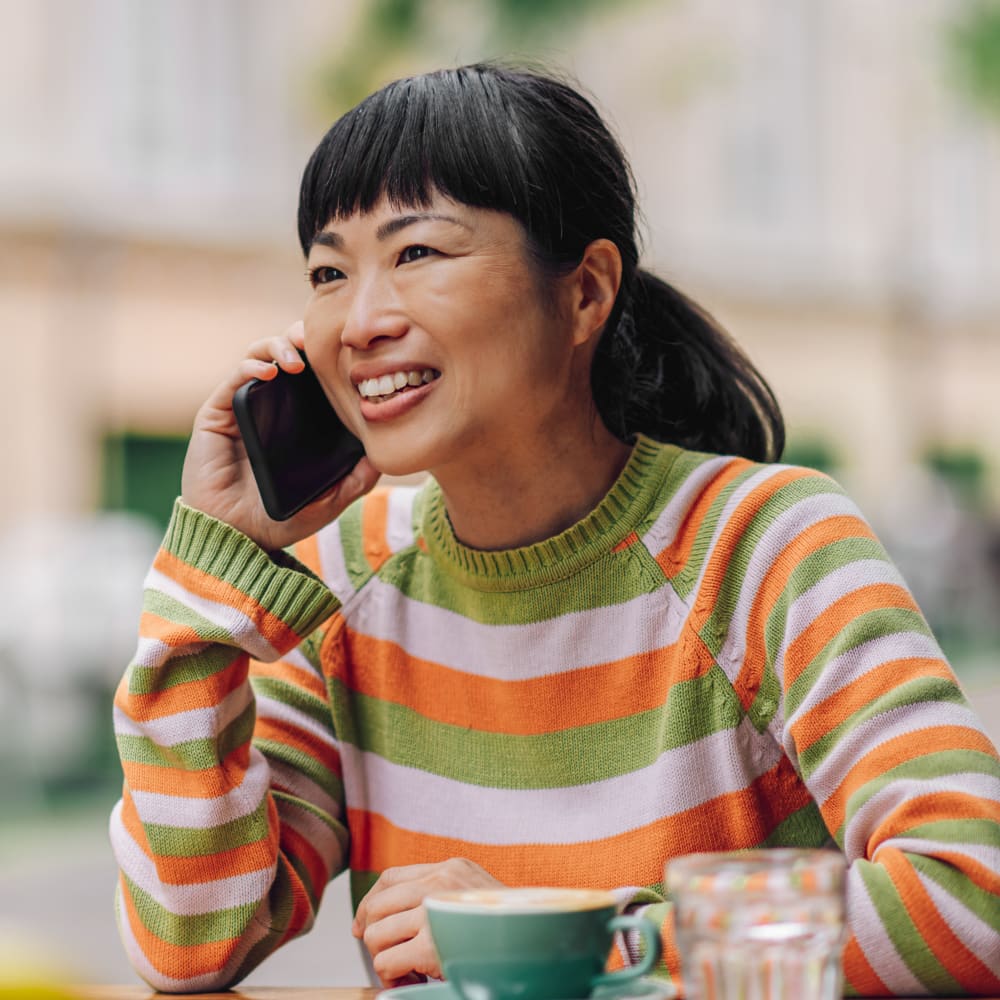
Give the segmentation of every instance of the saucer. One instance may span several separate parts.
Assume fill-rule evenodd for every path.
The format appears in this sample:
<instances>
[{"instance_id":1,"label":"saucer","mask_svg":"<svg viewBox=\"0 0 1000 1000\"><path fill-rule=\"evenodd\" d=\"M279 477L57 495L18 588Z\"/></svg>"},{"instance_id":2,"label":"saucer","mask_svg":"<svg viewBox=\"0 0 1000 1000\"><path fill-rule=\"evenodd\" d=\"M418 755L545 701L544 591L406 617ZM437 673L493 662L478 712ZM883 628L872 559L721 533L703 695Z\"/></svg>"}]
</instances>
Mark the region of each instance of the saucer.
<instances>
[{"instance_id":1,"label":"saucer","mask_svg":"<svg viewBox=\"0 0 1000 1000\"><path fill-rule=\"evenodd\" d=\"M618 985L597 987L586 1000L669 1000L676 996L676 989L671 983L649 977L644 977ZM453 990L450 983L443 981L433 981L383 990L378 995L378 1000L455 1000L461 1000L460 995Z\"/></svg>"}]
</instances>

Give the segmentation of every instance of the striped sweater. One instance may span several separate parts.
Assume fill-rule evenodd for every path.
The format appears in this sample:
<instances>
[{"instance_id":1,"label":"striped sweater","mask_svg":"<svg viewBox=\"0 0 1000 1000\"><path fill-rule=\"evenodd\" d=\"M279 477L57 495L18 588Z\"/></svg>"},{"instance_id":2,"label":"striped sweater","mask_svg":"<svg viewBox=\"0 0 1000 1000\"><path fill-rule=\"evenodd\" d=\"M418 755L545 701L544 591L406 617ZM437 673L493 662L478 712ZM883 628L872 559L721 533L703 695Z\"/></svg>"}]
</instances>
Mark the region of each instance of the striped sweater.
<instances>
[{"instance_id":1,"label":"striped sweater","mask_svg":"<svg viewBox=\"0 0 1000 1000\"><path fill-rule=\"evenodd\" d=\"M355 904L385 867L467 856L507 883L609 887L663 925L665 976L680 974L669 904L662 898L664 861L686 852L778 845L837 846L848 856L850 937L844 960L848 985L861 994L1000 991L1000 764L903 581L855 507L833 481L810 470L688 452L640 438L618 482L592 513L561 535L516 551L484 552L463 547L452 534L438 486L377 490L292 553L266 553L232 528L179 503L147 581L139 646L116 695L114 720L126 786L112 817L112 841L120 869L117 908L124 944L139 974L163 991L204 990L235 982L284 941L310 928L326 882L348 868Z\"/></svg>"}]
</instances>

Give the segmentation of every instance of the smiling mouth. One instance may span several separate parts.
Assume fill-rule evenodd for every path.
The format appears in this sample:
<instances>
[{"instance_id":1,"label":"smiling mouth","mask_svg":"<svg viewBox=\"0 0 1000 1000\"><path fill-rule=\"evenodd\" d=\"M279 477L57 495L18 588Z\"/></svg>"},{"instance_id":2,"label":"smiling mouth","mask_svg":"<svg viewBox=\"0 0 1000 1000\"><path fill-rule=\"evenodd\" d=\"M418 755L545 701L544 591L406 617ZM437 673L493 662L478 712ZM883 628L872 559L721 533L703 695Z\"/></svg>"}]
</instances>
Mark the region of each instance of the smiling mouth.
<instances>
[{"instance_id":1,"label":"smiling mouth","mask_svg":"<svg viewBox=\"0 0 1000 1000\"><path fill-rule=\"evenodd\" d=\"M440 377L440 371L428 368L419 370L403 370L373 378L362 380L357 386L358 392L367 402L382 403L410 389L419 387Z\"/></svg>"}]
</instances>

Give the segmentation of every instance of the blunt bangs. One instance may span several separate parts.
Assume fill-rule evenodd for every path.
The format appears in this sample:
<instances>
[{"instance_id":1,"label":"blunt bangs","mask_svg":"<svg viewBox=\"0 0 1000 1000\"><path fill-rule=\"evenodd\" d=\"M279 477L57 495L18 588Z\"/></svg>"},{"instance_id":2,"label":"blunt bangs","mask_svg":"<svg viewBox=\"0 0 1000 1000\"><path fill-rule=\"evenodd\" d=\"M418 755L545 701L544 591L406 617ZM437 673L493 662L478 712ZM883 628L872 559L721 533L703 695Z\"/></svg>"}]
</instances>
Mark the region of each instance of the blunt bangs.
<instances>
[{"instance_id":1,"label":"blunt bangs","mask_svg":"<svg viewBox=\"0 0 1000 1000\"><path fill-rule=\"evenodd\" d=\"M536 144L545 142L542 128L532 129L532 109L520 91L502 85L494 74L505 72L486 67L463 67L396 81L372 95L335 122L309 160L301 183L298 220L299 240L306 255L314 238L332 220L370 211L384 197L397 206L427 206L435 191L469 206L504 211L519 220L545 255L555 253L544 233L561 230L560 221L541 218L560 210L545 194L552 191L551 179L535 176L534 164L550 162L550 150L538 150Z\"/></svg>"}]
</instances>

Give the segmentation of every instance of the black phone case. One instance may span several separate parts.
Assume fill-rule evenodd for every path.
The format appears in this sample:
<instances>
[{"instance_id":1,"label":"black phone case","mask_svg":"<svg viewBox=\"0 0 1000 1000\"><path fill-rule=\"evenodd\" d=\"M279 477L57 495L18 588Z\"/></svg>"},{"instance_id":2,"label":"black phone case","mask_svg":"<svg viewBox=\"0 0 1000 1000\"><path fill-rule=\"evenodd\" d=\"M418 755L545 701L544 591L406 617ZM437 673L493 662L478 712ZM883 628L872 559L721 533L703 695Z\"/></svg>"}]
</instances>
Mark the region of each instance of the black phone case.
<instances>
[{"instance_id":1,"label":"black phone case","mask_svg":"<svg viewBox=\"0 0 1000 1000\"><path fill-rule=\"evenodd\" d=\"M364 453L362 444L341 422L309 366L300 374L281 372L271 381L253 380L238 388L233 398L234 412L265 510L273 520L286 520L325 493L354 466Z\"/></svg>"}]
</instances>

